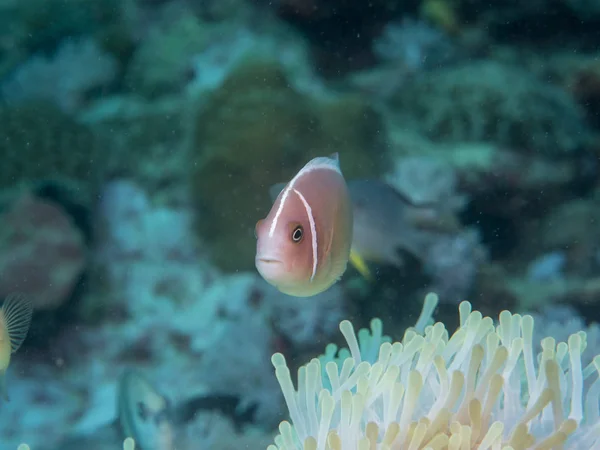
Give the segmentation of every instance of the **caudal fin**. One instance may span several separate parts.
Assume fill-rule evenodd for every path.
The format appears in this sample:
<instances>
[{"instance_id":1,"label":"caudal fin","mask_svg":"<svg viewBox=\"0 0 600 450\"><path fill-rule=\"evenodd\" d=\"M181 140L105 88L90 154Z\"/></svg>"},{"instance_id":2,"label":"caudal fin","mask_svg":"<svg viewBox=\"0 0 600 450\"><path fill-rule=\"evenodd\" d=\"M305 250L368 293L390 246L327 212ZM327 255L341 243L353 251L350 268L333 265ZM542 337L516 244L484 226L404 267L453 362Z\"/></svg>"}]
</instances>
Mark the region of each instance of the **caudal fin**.
<instances>
[{"instance_id":1,"label":"caudal fin","mask_svg":"<svg viewBox=\"0 0 600 450\"><path fill-rule=\"evenodd\" d=\"M11 294L5 298L2 308L2 312L5 328L10 340L12 353L16 352L22 344L26 337L30 326L33 309L33 304L29 298L22 294Z\"/></svg>"}]
</instances>

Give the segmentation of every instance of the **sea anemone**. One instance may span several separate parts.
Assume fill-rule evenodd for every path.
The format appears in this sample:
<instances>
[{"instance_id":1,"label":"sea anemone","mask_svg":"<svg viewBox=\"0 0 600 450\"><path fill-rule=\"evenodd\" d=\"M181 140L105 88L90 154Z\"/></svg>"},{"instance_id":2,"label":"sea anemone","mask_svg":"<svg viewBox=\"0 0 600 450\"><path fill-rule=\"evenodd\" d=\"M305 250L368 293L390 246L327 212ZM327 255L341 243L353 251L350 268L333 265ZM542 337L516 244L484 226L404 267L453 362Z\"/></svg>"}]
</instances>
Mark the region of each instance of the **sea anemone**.
<instances>
[{"instance_id":1,"label":"sea anemone","mask_svg":"<svg viewBox=\"0 0 600 450\"><path fill-rule=\"evenodd\" d=\"M586 367L582 367L581 354L586 345L586 334L582 332L571 335L567 342L556 343L552 337L543 338L538 358L533 340L534 318L503 311L497 323L473 309L468 301L459 305L460 327L450 336L443 323L425 326L438 301L436 294L426 296L424 311L416 327L407 330L401 342L392 343L383 336L379 319L372 322L371 331L359 330L358 338L350 321L341 322L340 329L349 347L336 354L336 349L330 346L323 357L313 359L298 370L298 390L294 386L285 359L281 354L273 354L272 361L292 420L280 423L278 436L268 450L517 450L588 450L600 448L600 379L600 355Z\"/></svg>"}]
</instances>

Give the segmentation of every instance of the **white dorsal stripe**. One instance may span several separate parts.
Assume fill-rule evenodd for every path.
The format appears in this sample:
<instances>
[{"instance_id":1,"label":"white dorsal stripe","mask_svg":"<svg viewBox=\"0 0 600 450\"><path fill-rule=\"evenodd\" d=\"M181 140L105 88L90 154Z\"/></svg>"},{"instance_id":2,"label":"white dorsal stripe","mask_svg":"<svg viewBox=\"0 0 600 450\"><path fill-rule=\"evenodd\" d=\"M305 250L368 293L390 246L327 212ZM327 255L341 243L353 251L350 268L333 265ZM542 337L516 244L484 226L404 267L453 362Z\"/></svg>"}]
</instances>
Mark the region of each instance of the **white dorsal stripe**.
<instances>
[{"instance_id":1,"label":"white dorsal stripe","mask_svg":"<svg viewBox=\"0 0 600 450\"><path fill-rule=\"evenodd\" d=\"M318 263L318 244L316 226L311 207L303 195L297 190L293 188L293 191L297 194L304 206L308 217L311 234L312 242L312 255L313 257L312 272L310 280L312 282L316 274Z\"/></svg>"},{"instance_id":2,"label":"white dorsal stripe","mask_svg":"<svg viewBox=\"0 0 600 450\"><path fill-rule=\"evenodd\" d=\"M284 189L282 193L281 201L277 210L269 231L268 236L273 237L278 221L283 211L285 204L290 192L294 187L295 183L304 175L318 169L326 169L335 171L341 175L341 171L339 167L339 160L328 157L317 157L308 162L296 175L288 184Z\"/></svg>"}]
</instances>

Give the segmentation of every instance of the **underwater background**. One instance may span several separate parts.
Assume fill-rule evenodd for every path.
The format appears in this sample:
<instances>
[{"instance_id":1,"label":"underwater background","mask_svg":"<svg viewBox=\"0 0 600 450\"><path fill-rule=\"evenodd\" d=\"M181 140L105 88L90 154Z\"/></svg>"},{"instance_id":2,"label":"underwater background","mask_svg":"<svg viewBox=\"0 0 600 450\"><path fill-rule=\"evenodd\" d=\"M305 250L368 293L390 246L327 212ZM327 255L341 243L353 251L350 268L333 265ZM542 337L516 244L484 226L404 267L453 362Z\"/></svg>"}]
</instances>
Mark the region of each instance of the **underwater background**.
<instances>
[{"instance_id":1,"label":"underwater background","mask_svg":"<svg viewBox=\"0 0 600 450\"><path fill-rule=\"evenodd\" d=\"M0 0L0 299L20 291L33 302L34 312L28 335L5 372L9 401L0 402L0 450L15 449L25 442L32 450L119 449L128 436L143 450L221 450L266 449L289 414L270 356L279 351L292 371L324 352L328 342L343 343L338 324L348 318L357 330L380 318L385 334L398 341L417 321L427 292L440 296L433 317L452 332L459 324L458 304L464 300L495 321L502 310L533 316L535 353L546 335L565 343L574 332L584 339L581 367L600 368L600 306L600 1L589 0ZM338 152L345 180L363 195L354 199L355 225L365 240L340 281L314 298L289 297L265 282L255 270L255 224L271 210L271 186L289 180L309 159ZM304 449L375 450L351 444L319 446ZM600 449L600 437L591 444L572 444L571 449ZM599 436L597 415L587 421ZM591 396L590 411L598 408L598 399ZM542 448L563 449L559 442ZM397 449L425 449L401 444ZM278 443L280 449L302 448Z\"/></svg>"}]
</instances>

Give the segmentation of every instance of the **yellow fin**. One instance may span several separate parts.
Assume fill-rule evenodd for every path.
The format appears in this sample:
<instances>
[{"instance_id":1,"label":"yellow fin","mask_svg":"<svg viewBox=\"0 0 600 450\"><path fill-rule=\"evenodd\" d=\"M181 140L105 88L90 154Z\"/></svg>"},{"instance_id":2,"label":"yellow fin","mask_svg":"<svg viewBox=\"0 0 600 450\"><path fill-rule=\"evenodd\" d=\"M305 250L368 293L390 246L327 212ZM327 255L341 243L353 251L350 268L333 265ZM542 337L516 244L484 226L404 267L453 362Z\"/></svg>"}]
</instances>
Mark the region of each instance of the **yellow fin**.
<instances>
[{"instance_id":1,"label":"yellow fin","mask_svg":"<svg viewBox=\"0 0 600 450\"><path fill-rule=\"evenodd\" d=\"M12 353L16 352L22 344L26 337L30 326L33 309L33 304L29 298L22 294L11 294L5 298L2 308L2 312L5 329L10 340Z\"/></svg>"},{"instance_id":2,"label":"yellow fin","mask_svg":"<svg viewBox=\"0 0 600 450\"><path fill-rule=\"evenodd\" d=\"M374 281L373 277L371 273L365 260L355 251L351 249L350 256L350 262L355 268L363 277L369 281Z\"/></svg>"}]
</instances>

